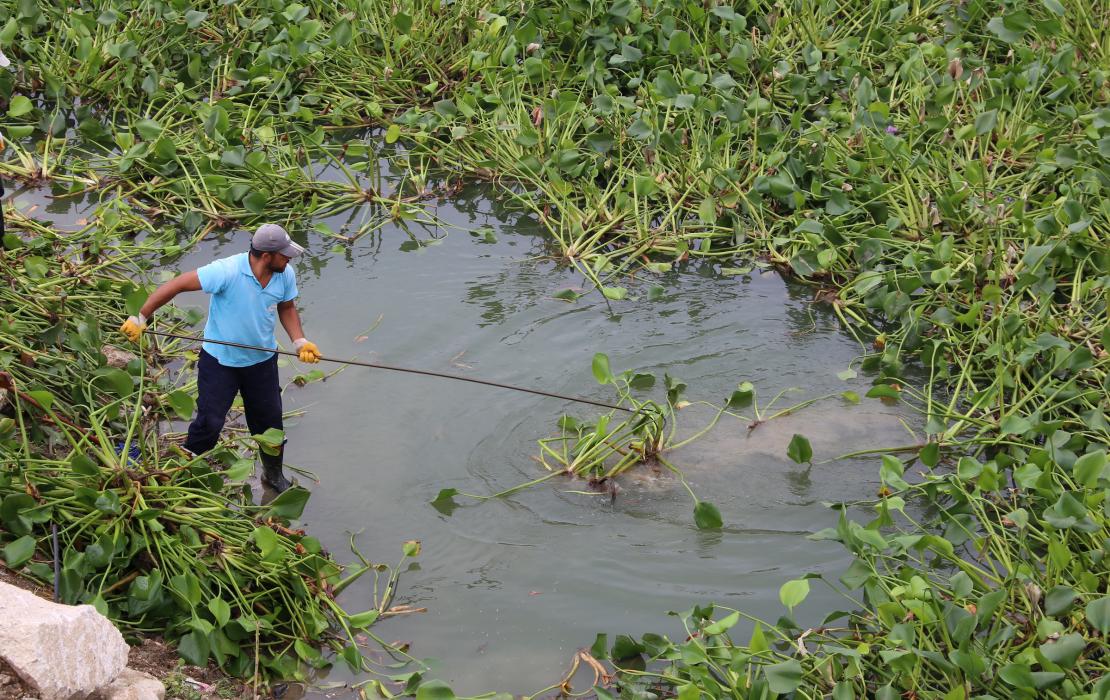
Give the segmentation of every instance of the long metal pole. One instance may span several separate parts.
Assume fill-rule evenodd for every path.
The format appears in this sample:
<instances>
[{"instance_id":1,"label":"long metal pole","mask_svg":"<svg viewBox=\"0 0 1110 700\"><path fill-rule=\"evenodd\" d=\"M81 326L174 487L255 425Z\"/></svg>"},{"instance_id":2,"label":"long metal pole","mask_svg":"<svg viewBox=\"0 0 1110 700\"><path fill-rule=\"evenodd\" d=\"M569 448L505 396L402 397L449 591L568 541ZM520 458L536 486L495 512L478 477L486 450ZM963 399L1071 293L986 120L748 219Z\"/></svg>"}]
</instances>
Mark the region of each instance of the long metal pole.
<instances>
[{"instance_id":1,"label":"long metal pole","mask_svg":"<svg viewBox=\"0 0 1110 700\"><path fill-rule=\"evenodd\" d=\"M602 402L481 379L446 373L354 360L344 360L320 356L321 361L436 377L484 385L590 405L633 413L637 412L634 409ZM190 341L205 342L237 348L276 353L298 358L298 353L226 341L213 340L200 337L146 330L145 333L158 336Z\"/></svg>"}]
</instances>

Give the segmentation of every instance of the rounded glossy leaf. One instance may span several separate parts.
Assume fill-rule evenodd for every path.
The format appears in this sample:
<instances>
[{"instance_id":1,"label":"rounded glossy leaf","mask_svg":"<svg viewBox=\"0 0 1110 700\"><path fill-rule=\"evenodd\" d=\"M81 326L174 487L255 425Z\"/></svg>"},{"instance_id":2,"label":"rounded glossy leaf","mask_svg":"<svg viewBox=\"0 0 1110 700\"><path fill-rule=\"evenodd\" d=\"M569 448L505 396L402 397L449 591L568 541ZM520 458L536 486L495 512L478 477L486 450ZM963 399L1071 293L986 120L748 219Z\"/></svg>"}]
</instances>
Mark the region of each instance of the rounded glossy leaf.
<instances>
[{"instance_id":1,"label":"rounded glossy leaf","mask_svg":"<svg viewBox=\"0 0 1110 700\"><path fill-rule=\"evenodd\" d=\"M1077 632L1065 635L1054 641L1046 643L1040 646L1040 650L1046 659L1059 666L1069 669L1075 665L1076 661L1087 645L1086 639Z\"/></svg>"},{"instance_id":2,"label":"rounded glossy leaf","mask_svg":"<svg viewBox=\"0 0 1110 700\"><path fill-rule=\"evenodd\" d=\"M592 366L593 375L599 384L607 384L612 382L613 378L610 368L609 359L604 353L596 353L593 359Z\"/></svg>"},{"instance_id":3,"label":"rounded glossy leaf","mask_svg":"<svg viewBox=\"0 0 1110 700\"><path fill-rule=\"evenodd\" d=\"M810 586L807 579L797 579L786 582L780 589L779 594L780 600L784 606L791 610L805 600L810 591Z\"/></svg>"},{"instance_id":4,"label":"rounded glossy leaf","mask_svg":"<svg viewBox=\"0 0 1110 700\"><path fill-rule=\"evenodd\" d=\"M802 676L802 667L798 661L792 659L781 663L765 666L764 671L769 687L774 693L783 694L790 693L797 689L801 682Z\"/></svg>"},{"instance_id":5,"label":"rounded glossy leaf","mask_svg":"<svg viewBox=\"0 0 1110 700\"><path fill-rule=\"evenodd\" d=\"M34 553L36 546L36 539L29 535L25 535L11 542L5 546L3 550L4 560L7 567L11 569L17 569L30 560Z\"/></svg>"},{"instance_id":6,"label":"rounded glossy leaf","mask_svg":"<svg viewBox=\"0 0 1110 700\"><path fill-rule=\"evenodd\" d=\"M723 526L723 519L717 507L711 503L704 501L700 501L695 505L694 514L695 523L698 528L703 530L718 529Z\"/></svg>"},{"instance_id":7,"label":"rounded glossy leaf","mask_svg":"<svg viewBox=\"0 0 1110 700\"><path fill-rule=\"evenodd\" d=\"M799 434L795 434L788 445L787 452L787 456L793 461L798 464L811 462L813 454L811 446L807 438Z\"/></svg>"},{"instance_id":8,"label":"rounded glossy leaf","mask_svg":"<svg viewBox=\"0 0 1110 700\"><path fill-rule=\"evenodd\" d=\"M1085 609L1086 618L1089 624L1101 633L1105 634L1110 633L1110 596L1106 596L1088 603Z\"/></svg>"}]
</instances>

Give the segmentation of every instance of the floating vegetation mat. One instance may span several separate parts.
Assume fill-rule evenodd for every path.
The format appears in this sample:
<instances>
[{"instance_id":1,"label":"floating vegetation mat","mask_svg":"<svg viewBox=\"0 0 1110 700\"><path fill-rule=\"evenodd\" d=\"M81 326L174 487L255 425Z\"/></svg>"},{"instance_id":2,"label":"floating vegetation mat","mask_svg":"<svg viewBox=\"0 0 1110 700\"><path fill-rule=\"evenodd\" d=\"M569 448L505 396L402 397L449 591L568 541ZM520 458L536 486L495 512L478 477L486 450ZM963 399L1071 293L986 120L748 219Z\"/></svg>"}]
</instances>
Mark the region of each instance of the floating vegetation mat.
<instances>
[{"instance_id":1,"label":"floating vegetation mat","mask_svg":"<svg viewBox=\"0 0 1110 700\"><path fill-rule=\"evenodd\" d=\"M659 672L623 670L615 680L628 697L1100 697L1107 693L1108 285L1110 281L1110 4L1039 2L153 0L0 4L0 40L16 69L0 72L2 94L10 95L1 127L10 140L0 174L51 187L54 195L100 197L88 224L70 244L95 254L118 235L139 235L137 245L176 253L211 231L256 223L263 216L290 222L358 206L362 217L342 231L316 230L340 246L391 221L430 221L421 201L453 191L460 178L486 179L549 230L557 255L617 304L628 273L649 277L648 301L660 297L667 272L693 259L713 261L725 275L765 266L810 282L817 302L830 305L866 353L859 370L872 374L871 398L906 401L923 412L924 438L880 463L883 484L875 520L843 521L833 533L857 557L843 582L857 611L806 628L789 616L735 645L726 632L741 615L716 618L706 606L686 616L692 637L679 645L654 637L622 641L610 657L643 651L667 668ZM96 337L42 277L23 296L35 335L15 334L3 354L23 411L40 411L41 423L7 425L18 454L32 437L48 460L89 442L91 411L137 424L143 404L117 397L119 409L72 409L88 399L92 376L108 389L145 381L140 372L102 372L95 348L71 360L87 364L79 375L36 355L64 330L68 338ZM659 434L639 421L566 425L543 449L550 466L605 474L628 455L597 451L618 426L621 449L657 450ZM11 251L26 275L53 277L49 255ZM784 586L783 602L793 608L815 578ZM377 174L384 158L404 181L390 192ZM924 387L906 380L906 366L924 368ZM119 295L112 285L65 294ZM35 391L51 391L53 406L34 406ZM920 498L925 516L908 516L904 504ZM806 461L805 437L792 443L792 457Z\"/></svg>"},{"instance_id":2,"label":"floating vegetation mat","mask_svg":"<svg viewBox=\"0 0 1110 700\"><path fill-rule=\"evenodd\" d=\"M124 246L109 257L90 253L84 238L63 236L41 229L6 235L0 257L0 487L0 552L7 567L57 585L55 594L62 603L90 603L127 633L155 633L175 642L183 659L202 667L212 661L231 674L260 683L270 679L297 679L341 659L354 670L371 669L361 650L372 635L366 629L389 608L396 586L396 569L365 561L346 571L312 537L290 523L300 517L310 494L294 487L263 506L254 505L246 481L255 472L253 453L245 460L233 443L203 458L189 456L158 433L158 424L170 418L188 418L195 405L170 368L172 360L196 360L168 347L138 356L107 344L136 287L123 276L129 251ZM368 571L382 578L372 609L351 615L334 601L337 594ZM410 542L403 554L414 557L420 547ZM54 567L54 536L61 556Z\"/></svg>"}]
</instances>

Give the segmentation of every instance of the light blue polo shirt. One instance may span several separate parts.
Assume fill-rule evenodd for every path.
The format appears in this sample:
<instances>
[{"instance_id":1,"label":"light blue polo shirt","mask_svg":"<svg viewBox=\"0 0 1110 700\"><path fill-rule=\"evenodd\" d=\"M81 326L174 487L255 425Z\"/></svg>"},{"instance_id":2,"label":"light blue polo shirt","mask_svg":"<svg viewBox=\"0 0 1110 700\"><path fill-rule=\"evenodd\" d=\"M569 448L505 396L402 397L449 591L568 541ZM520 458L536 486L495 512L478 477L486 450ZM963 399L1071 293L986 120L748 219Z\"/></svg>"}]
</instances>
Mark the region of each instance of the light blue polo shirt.
<instances>
[{"instance_id":1,"label":"light blue polo shirt","mask_svg":"<svg viewBox=\"0 0 1110 700\"><path fill-rule=\"evenodd\" d=\"M248 252L217 260L196 270L203 291L211 295L209 311L204 333L207 338L276 349L275 329L277 303L293 300L298 294L293 266L289 264L282 273L274 273L264 289L250 268ZM230 347L205 342L202 348L224 366L243 367L269 360L273 353Z\"/></svg>"}]
</instances>

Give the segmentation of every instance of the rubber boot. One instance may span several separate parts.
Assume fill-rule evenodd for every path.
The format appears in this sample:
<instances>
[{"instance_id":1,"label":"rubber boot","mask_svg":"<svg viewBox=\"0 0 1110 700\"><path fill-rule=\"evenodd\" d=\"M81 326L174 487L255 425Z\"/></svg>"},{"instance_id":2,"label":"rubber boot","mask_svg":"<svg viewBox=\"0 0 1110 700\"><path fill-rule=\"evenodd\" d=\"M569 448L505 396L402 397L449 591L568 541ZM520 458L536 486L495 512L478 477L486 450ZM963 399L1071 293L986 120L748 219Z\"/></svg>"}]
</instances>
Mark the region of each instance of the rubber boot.
<instances>
[{"instance_id":1,"label":"rubber boot","mask_svg":"<svg viewBox=\"0 0 1110 700\"><path fill-rule=\"evenodd\" d=\"M290 487L292 483L283 475L283 450L276 455L267 454L265 451L260 451L260 456L263 468L263 471L261 479L262 483L271 488L276 492L280 494Z\"/></svg>"}]
</instances>

